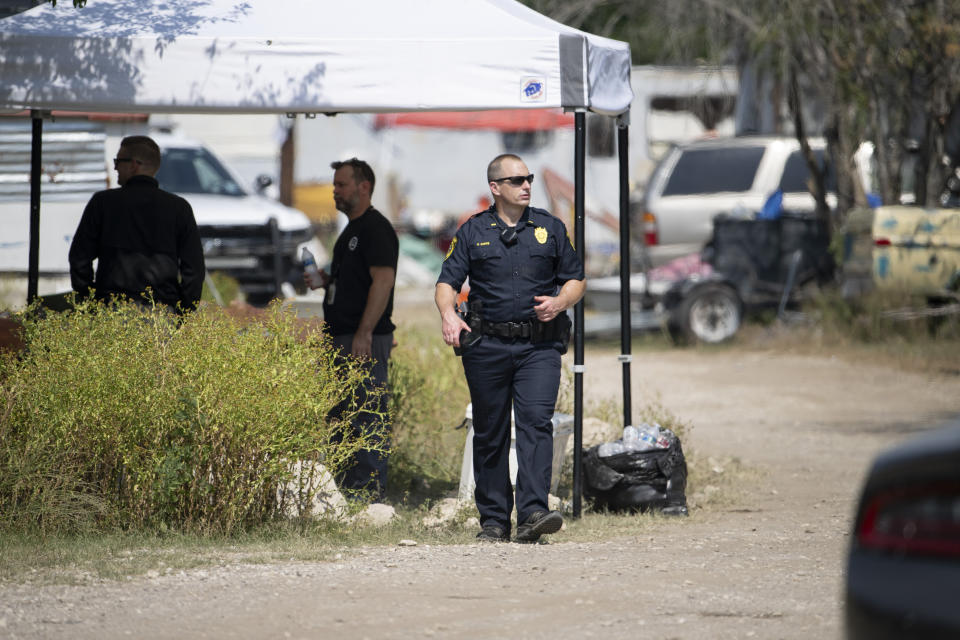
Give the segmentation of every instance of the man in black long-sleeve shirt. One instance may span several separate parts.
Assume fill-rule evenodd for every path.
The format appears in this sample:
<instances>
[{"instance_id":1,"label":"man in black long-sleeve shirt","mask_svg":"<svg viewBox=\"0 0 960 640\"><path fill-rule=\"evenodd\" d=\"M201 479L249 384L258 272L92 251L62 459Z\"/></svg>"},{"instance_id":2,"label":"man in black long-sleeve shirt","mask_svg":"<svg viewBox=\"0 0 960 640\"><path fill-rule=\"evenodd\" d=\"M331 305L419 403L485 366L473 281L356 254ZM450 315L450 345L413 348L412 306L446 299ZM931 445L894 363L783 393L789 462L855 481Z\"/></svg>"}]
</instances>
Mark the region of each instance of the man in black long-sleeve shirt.
<instances>
[{"instance_id":1,"label":"man in black long-sleeve shirt","mask_svg":"<svg viewBox=\"0 0 960 640\"><path fill-rule=\"evenodd\" d=\"M148 301L145 293L149 289L155 301L183 311L195 309L199 303L205 274L205 267L201 241L191 206L185 199L160 189L154 177L160 166L160 149L154 140L145 136L131 136L123 139L114 162L121 188L96 192L86 206L69 251L69 258L72 288L83 296L92 288L97 298L105 300L113 296L123 296L140 303ZM93 259L99 260L94 277Z\"/></svg>"}]
</instances>

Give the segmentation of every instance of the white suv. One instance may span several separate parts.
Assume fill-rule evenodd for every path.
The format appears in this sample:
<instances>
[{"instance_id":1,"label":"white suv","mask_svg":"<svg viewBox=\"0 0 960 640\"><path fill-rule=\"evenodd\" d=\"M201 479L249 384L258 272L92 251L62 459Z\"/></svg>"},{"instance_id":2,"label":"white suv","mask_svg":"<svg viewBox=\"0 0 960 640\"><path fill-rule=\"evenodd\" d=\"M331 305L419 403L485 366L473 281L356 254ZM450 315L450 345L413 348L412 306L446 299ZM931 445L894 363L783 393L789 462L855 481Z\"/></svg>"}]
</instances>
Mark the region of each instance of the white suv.
<instances>
[{"instance_id":1,"label":"white suv","mask_svg":"<svg viewBox=\"0 0 960 640\"><path fill-rule=\"evenodd\" d=\"M783 192L782 209L796 213L815 212L815 203L807 188L808 168L796 138L759 136L704 140L674 147L663 158L651 176L640 210L634 210L632 225L635 239L642 239L645 247L644 266L659 266L675 258L700 251L712 236L714 217L719 214L747 215L760 211L767 199L779 189ZM836 207L834 172L828 171L826 188L828 205ZM811 138L810 144L820 163L824 161L825 141Z\"/></svg>"}]
</instances>

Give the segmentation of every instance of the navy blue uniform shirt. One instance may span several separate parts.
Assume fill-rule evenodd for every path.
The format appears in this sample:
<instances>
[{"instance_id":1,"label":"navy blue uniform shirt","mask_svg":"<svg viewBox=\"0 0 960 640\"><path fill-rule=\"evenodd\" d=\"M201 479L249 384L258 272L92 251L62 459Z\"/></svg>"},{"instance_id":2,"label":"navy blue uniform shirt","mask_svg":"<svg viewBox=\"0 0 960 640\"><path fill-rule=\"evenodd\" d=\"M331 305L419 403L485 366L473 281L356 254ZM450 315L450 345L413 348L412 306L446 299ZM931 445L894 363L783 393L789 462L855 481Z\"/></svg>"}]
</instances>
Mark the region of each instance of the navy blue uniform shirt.
<instances>
[{"instance_id":1,"label":"navy blue uniform shirt","mask_svg":"<svg viewBox=\"0 0 960 640\"><path fill-rule=\"evenodd\" d=\"M583 264L573 247L563 222L543 209L527 207L516 226L517 242L509 247L501 241L500 233L508 226L498 218L495 207L472 216L462 225L453 238L437 282L447 284L458 292L468 276L470 281L469 303L482 302L482 318L492 322L525 321L534 317L535 295L555 296L566 281L585 279Z\"/></svg>"}]
</instances>

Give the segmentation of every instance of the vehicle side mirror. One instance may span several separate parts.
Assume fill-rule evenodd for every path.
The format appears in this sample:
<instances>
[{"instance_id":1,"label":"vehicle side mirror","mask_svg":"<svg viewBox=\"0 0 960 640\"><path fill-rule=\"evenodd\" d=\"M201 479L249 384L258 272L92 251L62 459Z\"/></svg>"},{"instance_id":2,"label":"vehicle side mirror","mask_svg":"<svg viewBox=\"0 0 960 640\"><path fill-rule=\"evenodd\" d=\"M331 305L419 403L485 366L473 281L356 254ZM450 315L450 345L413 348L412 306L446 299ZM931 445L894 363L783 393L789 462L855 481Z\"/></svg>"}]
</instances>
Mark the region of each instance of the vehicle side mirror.
<instances>
[{"instance_id":1,"label":"vehicle side mirror","mask_svg":"<svg viewBox=\"0 0 960 640\"><path fill-rule=\"evenodd\" d=\"M273 179L269 176L265 174L260 174L262 175L258 175L255 181L255 188L257 193L261 194L269 187L273 184Z\"/></svg>"}]
</instances>

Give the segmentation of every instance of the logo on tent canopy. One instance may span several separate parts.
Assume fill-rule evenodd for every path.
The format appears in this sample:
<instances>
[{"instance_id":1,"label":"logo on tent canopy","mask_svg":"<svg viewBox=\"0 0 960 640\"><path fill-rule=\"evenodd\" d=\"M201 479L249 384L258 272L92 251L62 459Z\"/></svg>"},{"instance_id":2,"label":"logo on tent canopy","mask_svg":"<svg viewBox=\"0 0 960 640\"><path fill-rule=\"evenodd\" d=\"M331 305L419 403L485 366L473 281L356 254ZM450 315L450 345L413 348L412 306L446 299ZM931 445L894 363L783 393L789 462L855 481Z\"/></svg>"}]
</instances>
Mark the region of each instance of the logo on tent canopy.
<instances>
[{"instance_id":1,"label":"logo on tent canopy","mask_svg":"<svg viewBox=\"0 0 960 640\"><path fill-rule=\"evenodd\" d=\"M546 102L546 84L544 78L524 78L521 83L521 102Z\"/></svg>"}]
</instances>

